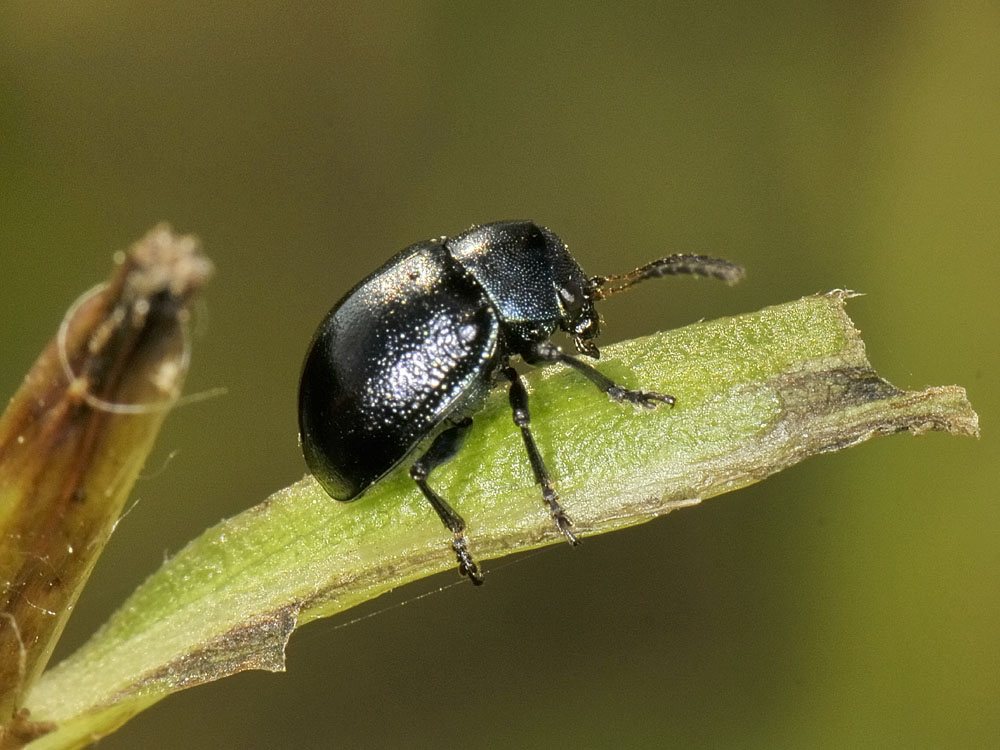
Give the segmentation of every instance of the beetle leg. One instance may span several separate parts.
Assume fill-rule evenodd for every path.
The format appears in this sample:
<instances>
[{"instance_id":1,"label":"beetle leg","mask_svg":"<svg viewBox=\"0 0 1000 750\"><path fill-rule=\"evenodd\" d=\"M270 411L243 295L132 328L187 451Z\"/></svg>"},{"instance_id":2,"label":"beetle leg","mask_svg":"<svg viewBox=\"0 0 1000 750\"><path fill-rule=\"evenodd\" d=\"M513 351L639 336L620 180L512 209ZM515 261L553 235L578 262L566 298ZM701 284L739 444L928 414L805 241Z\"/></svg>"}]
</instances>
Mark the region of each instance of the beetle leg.
<instances>
[{"instance_id":1,"label":"beetle leg","mask_svg":"<svg viewBox=\"0 0 1000 750\"><path fill-rule=\"evenodd\" d=\"M426 452L411 465L410 474L423 494L437 513L444 524L453 534L452 548L455 551L461 574L467 575L474 584L479 585L483 583L483 576L468 550L467 540L464 533L465 523L462 517L438 494L428 485L427 478L433 469L448 461L457 453L472 422L471 418L466 418L438 434Z\"/></svg>"},{"instance_id":2,"label":"beetle leg","mask_svg":"<svg viewBox=\"0 0 1000 750\"><path fill-rule=\"evenodd\" d=\"M673 406L676 400L673 396L650 391L630 390L617 384L591 365L575 357L564 353L560 348L548 341L542 341L533 346L528 358L529 363L544 362L561 362L573 368L585 376L612 399L617 402L628 402L634 405L649 408L655 408L658 402Z\"/></svg>"},{"instance_id":3,"label":"beetle leg","mask_svg":"<svg viewBox=\"0 0 1000 750\"><path fill-rule=\"evenodd\" d=\"M520 428L536 483L541 486L543 497L550 509L551 514L556 524L571 544L576 545L580 543L572 531L573 522L565 512L559 501L554 482L545 466L540 452L530 429L530 413L528 407L528 393L521 378L514 368L505 366L503 372L510 381L509 399L513 414L513 420L516 426Z\"/></svg>"}]
</instances>

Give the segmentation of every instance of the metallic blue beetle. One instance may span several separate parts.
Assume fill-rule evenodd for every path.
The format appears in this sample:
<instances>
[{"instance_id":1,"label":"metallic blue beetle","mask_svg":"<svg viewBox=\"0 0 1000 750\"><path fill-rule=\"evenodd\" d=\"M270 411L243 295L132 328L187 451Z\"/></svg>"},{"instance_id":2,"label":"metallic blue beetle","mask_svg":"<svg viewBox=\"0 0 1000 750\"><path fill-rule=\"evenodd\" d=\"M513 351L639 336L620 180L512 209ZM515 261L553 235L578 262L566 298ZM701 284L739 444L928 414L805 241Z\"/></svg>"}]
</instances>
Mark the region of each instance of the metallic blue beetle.
<instances>
[{"instance_id":1,"label":"metallic blue beetle","mask_svg":"<svg viewBox=\"0 0 1000 750\"><path fill-rule=\"evenodd\" d=\"M571 335L579 352L595 359L600 355L592 340L599 333L599 318L593 303L643 280L674 274L697 274L734 282L742 276L742 268L725 261L694 255L672 255L617 277L587 277L556 234L529 221L504 221L477 226L457 236L411 244L351 290L333 307L315 334L302 371L299 395L300 440L308 468L330 496L341 501L354 500L433 436L428 449L411 465L410 474L451 533L460 571L478 585L484 579L468 549L462 517L428 485L428 473L455 455L483 398L501 374L510 382L509 397L515 425L521 430L530 465L556 524L572 545L578 543L531 432L527 390L509 360L516 355L536 366L560 361L581 373L614 400L651 408L658 403L674 404L672 395L624 389L584 361L562 352L549 338L559 329Z\"/></svg>"}]
</instances>

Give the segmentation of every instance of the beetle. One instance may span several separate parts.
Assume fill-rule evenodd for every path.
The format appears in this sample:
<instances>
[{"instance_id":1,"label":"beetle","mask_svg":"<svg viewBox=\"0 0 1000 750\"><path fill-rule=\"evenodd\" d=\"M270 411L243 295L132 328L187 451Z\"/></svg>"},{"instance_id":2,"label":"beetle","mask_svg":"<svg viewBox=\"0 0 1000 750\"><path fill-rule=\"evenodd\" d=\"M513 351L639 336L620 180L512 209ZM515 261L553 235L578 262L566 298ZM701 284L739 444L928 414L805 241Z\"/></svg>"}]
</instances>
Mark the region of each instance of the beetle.
<instances>
[{"instance_id":1,"label":"beetle","mask_svg":"<svg viewBox=\"0 0 1000 750\"><path fill-rule=\"evenodd\" d=\"M587 277L557 234L530 221L516 220L477 225L459 235L418 242L399 252L340 299L317 328L301 371L298 405L300 443L309 470L332 499L353 501L412 454L420 453L409 469L410 475L449 531L461 574L480 585L484 579L469 550L463 518L428 483L430 472L456 455L487 392L503 379L509 382L509 399L515 426L519 428L534 478L557 527L571 544L579 543L532 433L527 389L510 360L517 356L530 365L562 363L579 372L613 400L647 408L674 403L674 397L653 391L631 390L617 384L584 360L566 353L549 339L559 329L572 336L578 353L596 360L600 354L593 341L601 327L594 303L644 280L670 275L693 274L735 283L744 269L729 262L700 255L676 254L650 263L624 275Z\"/></svg>"}]
</instances>

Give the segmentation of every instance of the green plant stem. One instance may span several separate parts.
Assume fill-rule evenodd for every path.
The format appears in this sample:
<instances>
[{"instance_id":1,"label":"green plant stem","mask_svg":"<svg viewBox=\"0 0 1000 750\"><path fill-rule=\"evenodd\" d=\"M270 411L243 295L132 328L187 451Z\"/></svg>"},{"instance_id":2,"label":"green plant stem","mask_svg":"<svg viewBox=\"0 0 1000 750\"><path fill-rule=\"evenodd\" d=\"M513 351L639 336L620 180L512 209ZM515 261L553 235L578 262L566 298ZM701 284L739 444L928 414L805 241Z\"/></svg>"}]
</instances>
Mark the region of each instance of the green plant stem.
<instances>
[{"instance_id":1,"label":"green plant stem","mask_svg":"<svg viewBox=\"0 0 1000 750\"><path fill-rule=\"evenodd\" d=\"M903 392L877 376L868 364L860 337L843 310L846 293L836 291L736 317L703 323L604 348L600 369L626 386L669 392L678 398L675 409L640 410L611 403L578 375L559 367L535 371L528 378L536 437L559 486L562 500L582 537L634 525L762 479L813 454L837 450L881 433L939 431L978 435L978 419L958 386ZM296 626L346 609L420 577L456 567L448 536L403 470L380 483L356 503L332 502L311 478L303 479L236 517L220 523L189 544L140 587L102 629L74 655L44 674L28 699L33 718L55 722L57 730L31 744L32 749L77 747L109 732L138 711L174 691L248 669L283 670L285 643ZM487 402L461 455L434 474L434 483L467 519L470 548L479 562L562 540L540 499L502 391Z\"/></svg>"}]
</instances>

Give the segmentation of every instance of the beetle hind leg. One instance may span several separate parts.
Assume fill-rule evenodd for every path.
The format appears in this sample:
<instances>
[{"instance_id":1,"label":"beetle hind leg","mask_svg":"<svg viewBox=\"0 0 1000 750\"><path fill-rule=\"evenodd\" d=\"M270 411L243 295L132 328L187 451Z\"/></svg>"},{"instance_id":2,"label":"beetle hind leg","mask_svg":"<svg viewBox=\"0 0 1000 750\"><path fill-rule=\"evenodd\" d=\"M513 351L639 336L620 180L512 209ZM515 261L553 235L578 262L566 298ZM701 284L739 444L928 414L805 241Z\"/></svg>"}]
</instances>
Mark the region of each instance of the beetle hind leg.
<instances>
[{"instance_id":1,"label":"beetle hind leg","mask_svg":"<svg viewBox=\"0 0 1000 750\"><path fill-rule=\"evenodd\" d=\"M579 540L572 531L573 521L566 513L559 501L554 482L545 466L541 455L530 429L530 413L528 409L528 393L521 378L514 368L506 366L502 372L510 381L509 399L513 414L513 420L516 426L520 428L536 482L542 489L543 498L549 507L553 519L570 544L575 545L579 544Z\"/></svg>"},{"instance_id":2,"label":"beetle hind leg","mask_svg":"<svg viewBox=\"0 0 1000 750\"><path fill-rule=\"evenodd\" d=\"M480 585L484 582L483 575L474 561L468 549L468 543L464 533L465 523L462 517L438 494L428 485L427 478L433 469L454 457L460 447L466 433L472 422L469 417L438 434L425 453L411 466L410 474L425 497L430 503L444 524L453 534L452 546L459 564L460 573L469 577L473 584Z\"/></svg>"}]
</instances>

